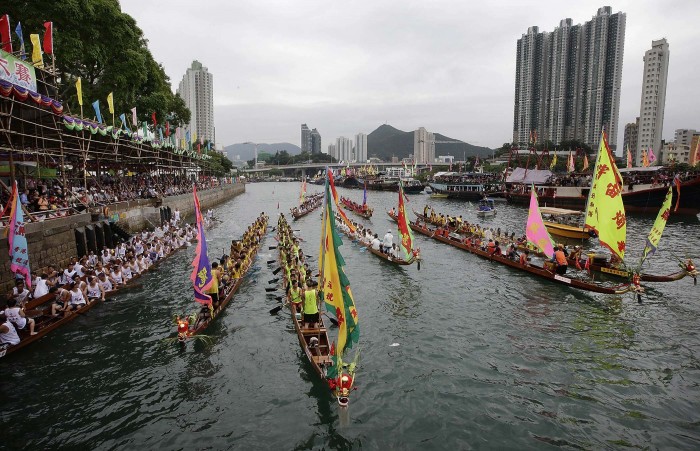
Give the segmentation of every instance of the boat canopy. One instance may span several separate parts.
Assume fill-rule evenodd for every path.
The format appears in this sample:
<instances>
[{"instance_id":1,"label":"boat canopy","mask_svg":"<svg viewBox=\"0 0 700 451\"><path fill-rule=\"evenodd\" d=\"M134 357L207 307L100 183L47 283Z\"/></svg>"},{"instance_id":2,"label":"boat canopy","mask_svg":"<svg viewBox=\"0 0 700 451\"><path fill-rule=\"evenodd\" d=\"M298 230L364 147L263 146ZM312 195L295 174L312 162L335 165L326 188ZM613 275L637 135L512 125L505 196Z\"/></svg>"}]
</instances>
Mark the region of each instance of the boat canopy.
<instances>
[{"instance_id":1,"label":"boat canopy","mask_svg":"<svg viewBox=\"0 0 700 451\"><path fill-rule=\"evenodd\" d=\"M582 215L584 212L577 210L572 210L560 208L548 207L540 207L540 213L545 214L556 216L563 215Z\"/></svg>"},{"instance_id":2,"label":"boat canopy","mask_svg":"<svg viewBox=\"0 0 700 451\"><path fill-rule=\"evenodd\" d=\"M507 183L540 184L546 183L553 174L550 170L527 169L518 167L514 169L512 173L507 177L506 181Z\"/></svg>"}]
</instances>

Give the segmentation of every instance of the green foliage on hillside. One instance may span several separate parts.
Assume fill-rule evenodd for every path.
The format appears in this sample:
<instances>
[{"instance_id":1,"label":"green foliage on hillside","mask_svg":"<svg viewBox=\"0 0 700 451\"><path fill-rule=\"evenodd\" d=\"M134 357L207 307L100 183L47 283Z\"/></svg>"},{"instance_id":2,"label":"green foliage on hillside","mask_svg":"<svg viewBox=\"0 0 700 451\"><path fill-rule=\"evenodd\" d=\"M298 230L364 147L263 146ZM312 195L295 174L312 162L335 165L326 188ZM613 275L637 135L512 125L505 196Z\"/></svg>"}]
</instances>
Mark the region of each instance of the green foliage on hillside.
<instances>
[{"instance_id":1,"label":"green foliage on hillside","mask_svg":"<svg viewBox=\"0 0 700 451\"><path fill-rule=\"evenodd\" d=\"M52 21L54 28L54 50L59 78L59 98L73 115L80 112L74 81L82 77L83 104L84 116L93 117L91 103L96 100L100 101L103 117L109 117L106 98L109 93L113 92L116 117L125 112L130 121L130 109L136 107L139 121L151 122L151 114L155 111L160 124L166 118L176 126L189 122L190 112L186 107L183 100L172 92L169 79L161 65L155 61L147 46L147 40L133 18L120 10L119 2L112 0L19 0L7 3L1 12L10 14L14 47L19 48L18 39L14 32L17 21L21 21L28 53L32 53L29 34L36 33L44 36L44 21ZM50 56L44 55L45 63L49 63Z\"/></svg>"}]
</instances>

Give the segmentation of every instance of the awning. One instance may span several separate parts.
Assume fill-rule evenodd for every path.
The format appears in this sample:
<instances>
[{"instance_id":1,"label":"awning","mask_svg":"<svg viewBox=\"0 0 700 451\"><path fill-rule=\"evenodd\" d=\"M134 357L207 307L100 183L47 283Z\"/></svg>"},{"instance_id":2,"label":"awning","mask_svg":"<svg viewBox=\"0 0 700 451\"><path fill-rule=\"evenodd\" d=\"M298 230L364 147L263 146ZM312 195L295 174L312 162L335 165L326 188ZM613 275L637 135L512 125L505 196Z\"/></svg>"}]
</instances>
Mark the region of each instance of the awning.
<instances>
[{"instance_id":1,"label":"awning","mask_svg":"<svg viewBox=\"0 0 700 451\"><path fill-rule=\"evenodd\" d=\"M539 170L533 169L515 168L511 174L507 177L506 181L507 183L542 184L546 182L554 174L549 170Z\"/></svg>"},{"instance_id":2,"label":"awning","mask_svg":"<svg viewBox=\"0 0 700 451\"><path fill-rule=\"evenodd\" d=\"M557 215L582 215L584 212L577 210L572 210L560 208L548 207L540 207L540 211L542 214Z\"/></svg>"}]
</instances>

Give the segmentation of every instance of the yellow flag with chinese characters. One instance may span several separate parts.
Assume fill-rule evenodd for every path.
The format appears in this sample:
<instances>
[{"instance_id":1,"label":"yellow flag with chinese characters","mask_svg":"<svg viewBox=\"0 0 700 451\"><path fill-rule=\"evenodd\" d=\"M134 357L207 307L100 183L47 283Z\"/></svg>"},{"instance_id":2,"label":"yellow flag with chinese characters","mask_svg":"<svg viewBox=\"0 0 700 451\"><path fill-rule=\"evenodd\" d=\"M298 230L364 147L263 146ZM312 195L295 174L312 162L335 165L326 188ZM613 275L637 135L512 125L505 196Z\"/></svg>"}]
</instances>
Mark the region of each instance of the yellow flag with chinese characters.
<instances>
[{"instance_id":1,"label":"yellow flag with chinese characters","mask_svg":"<svg viewBox=\"0 0 700 451\"><path fill-rule=\"evenodd\" d=\"M110 92L107 97L107 99L108 109L111 114L114 114L113 95L113 94L114 93Z\"/></svg>"},{"instance_id":2,"label":"yellow flag with chinese characters","mask_svg":"<svg viewBox=\"0 0 700 451\"><path fill-rule=\"evenodd\" d=\"M603 131L592 179L592 184L589 195L586 210L585 226L596 231L600 243L606 247L622 260L624 258L626 242L626 217L622 197L622 191L623 187L622 178L616 166L609 147L605 133Z\"/></svg>"}]
</instances>

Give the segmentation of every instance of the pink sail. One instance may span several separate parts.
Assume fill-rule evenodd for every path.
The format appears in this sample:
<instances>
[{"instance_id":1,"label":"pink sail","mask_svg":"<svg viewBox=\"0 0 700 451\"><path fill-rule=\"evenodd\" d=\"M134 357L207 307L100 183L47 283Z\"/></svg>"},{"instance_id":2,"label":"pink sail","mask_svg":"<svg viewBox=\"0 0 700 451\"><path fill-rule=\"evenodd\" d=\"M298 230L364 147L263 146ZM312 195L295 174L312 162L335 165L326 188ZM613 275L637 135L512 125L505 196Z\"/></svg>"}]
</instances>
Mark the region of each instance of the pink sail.
<instances>
[{"instance_id":1,"label":"pink sail","mask_svg":"<svg viewBox=\"0 0 700 451\"><path fill-rule=\"evenodd\" d=\"M546 255L551 258L554 254L554 248L552 240L545 226L540 212L536 193L533 186L531 193L531 197L527 224L526 229L526 235L528 242L536 246Z\"/></svg>"}]
</instances>

